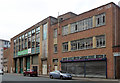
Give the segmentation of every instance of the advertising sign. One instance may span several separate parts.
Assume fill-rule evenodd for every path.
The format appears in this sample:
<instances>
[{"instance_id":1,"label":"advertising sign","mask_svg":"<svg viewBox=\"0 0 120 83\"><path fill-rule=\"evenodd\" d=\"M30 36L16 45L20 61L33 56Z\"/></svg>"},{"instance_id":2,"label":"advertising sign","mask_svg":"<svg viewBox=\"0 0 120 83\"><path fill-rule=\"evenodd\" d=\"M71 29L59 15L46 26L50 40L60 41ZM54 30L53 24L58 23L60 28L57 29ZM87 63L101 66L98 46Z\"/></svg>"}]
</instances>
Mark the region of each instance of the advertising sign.
<instances>
[{"instance_id":1,"label":"advertising sign","mask_svg":"<svg viewBox=\"0 0 120 83\"><path fill-rule=\"evenodd\" d=\"M116 56L120 56L120 52L116 53L113 53L115 57Z\"/></svg>"},{"instance_id":2,"label":"advertising sign","mask_svg":"<svg viewBox=\"0 0 120 83\"><path fill-rule=\"evenodd\" d=\"M31 53L31 49L32 48L21 51L18 52L18 56L23 55L30 54Z\"/></svg>"}]
</instances>

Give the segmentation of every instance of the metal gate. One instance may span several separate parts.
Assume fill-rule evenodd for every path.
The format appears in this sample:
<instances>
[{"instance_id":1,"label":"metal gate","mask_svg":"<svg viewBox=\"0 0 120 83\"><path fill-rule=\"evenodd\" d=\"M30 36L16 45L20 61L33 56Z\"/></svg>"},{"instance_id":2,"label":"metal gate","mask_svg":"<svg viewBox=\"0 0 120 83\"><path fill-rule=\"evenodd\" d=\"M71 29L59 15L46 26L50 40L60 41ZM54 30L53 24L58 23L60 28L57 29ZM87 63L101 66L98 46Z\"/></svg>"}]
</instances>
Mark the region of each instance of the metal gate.
<instances>
[{"instance_id":1,"label":"metal gate","mask_svg":"<svg viewBox=\"0 0 120 83\"><path fill-rule=\"evenodd\" d=\"M61 63L61 67L62 71L64 71L70 73L74 75L85 77L101 77L106 78L107 76L107 66L106 61L87 61L83 62L67 62Z\"/></svg>"}]
</instances>

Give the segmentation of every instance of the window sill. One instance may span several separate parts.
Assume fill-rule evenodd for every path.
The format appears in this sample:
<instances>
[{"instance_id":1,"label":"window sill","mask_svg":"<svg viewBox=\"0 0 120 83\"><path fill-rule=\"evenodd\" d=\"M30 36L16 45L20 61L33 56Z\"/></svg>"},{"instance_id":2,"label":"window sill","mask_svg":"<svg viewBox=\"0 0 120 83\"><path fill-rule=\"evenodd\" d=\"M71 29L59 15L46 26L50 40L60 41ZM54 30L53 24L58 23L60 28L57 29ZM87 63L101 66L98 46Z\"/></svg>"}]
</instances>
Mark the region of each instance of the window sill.
<instances>
[{"instance_id":1,"label":"window sill","mask_svg":"<svg viewBox=\"0 0 120 83\"><path fill-rule=\"evenodd\" d=\"M103 46L99 47L95 47L99 49L100 48L106 48L106 46Z\"/></svg>"},{"instance_id":2,"label":"window sill","mask_svg":"<svg viewBox=\"0 0 120 83\"><path fill-rule=\"evenodd\" d=\"M98 47L94 48L86 49L75 50L71 50L66 52L61 52L64 53L71 52L80 51L84 51L88 50L99 49L106 48L106 46L101 46L103 47Z\"/></svg>"},{"instance_id":3,"label":"window sill","mask_svg":"<svg viewBox=\"0 0 120 83\"><path fill-rule=\"evenodd\" d=\"M85 31L93 29L104 26L107 24L103 24L98 26L97 26L86 29L82 30L79 30L74 32L70 32L69 34L62 35L63 37L68 35L76 33Z\"/></svg>"},{"instance_id":4,"label":"window sill","mask_svg":"<svg viewBox=\"0 0 120 83\"><path fill-rule=\"evenodd\" d=\"M66 53L70 51L62 51L62 53Z\"/></svg>"}]
</instances>

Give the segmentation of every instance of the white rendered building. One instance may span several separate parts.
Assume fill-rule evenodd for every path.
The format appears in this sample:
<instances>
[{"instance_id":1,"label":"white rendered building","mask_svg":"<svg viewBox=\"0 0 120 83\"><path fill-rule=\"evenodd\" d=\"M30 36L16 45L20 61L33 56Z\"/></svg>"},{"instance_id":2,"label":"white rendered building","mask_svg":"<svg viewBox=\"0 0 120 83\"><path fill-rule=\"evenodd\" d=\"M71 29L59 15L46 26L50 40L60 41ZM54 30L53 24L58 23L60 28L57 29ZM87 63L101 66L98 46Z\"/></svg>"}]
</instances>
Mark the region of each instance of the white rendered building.
<instances>
[{"instance_id":1,"label":"white rendered building","mask_svg":"<svg viewBox=\"0 0 120 83\"><path fill-rule=\"evenodd\" d=\"M2 62L1 58L3 57L3 50L4 50L10 47L10 42L7 40L0 39L0 69L3 69Z\"/></svg>"}]
</instances>

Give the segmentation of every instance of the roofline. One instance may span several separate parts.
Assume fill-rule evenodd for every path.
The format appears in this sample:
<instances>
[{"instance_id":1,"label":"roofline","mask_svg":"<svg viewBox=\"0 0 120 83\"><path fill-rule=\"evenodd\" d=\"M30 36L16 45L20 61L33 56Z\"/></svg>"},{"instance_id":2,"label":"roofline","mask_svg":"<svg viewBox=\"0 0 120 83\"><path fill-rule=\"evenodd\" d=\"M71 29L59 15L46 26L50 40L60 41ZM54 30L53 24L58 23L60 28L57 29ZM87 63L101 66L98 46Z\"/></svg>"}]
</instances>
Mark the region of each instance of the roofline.
<instances>
[{"instance_id":1,"label":"roofline","mask_svg":"<svg viewBox=\"0 0 120 83\"><path fill-rule=\"evenodd\" d=\"M48 16L48 17L37 23L28 28L16 35L9 39L13 39L19 35L25 32L33 27L37 26L36 27L39 25L39 24L48 19L51 18L58 19L52 16Z\"/></svg>"},{"instance_id":2,"label":"roofline","mask_svg":"<svg viewBox=\"0 0 120 83\"><path fill-rule=\"evenodd\" d=\"M113 2L109 2L111 3L108 3L104 5L94 8L85 12L79 14L77 15L76 13L76 16L63 20L62 22L73 18L81 15L92 11L102 7L108 5L109 4L113 4L118 7L120 8L120 7ZM52 25L54 25L58 24L56 23L54 24ZM68 14L66 13L62 15ZM69 12L68 11L68 13L69 13Z\"/></svg>"},{"instance_id":3,"label":"roofline","mask_svg":"<svg viewBox=\"0 0 120 83\"><path fill-rule=\"evenodd\" d=\"M0 40L1 41L6 41L11 42L9 40L1 39Z\"/></svg>"},{"instance_id":4,"label":"roofline","mask_svg":"<svg viewBox=\"0 0 120 83\"><path fill-rule=\"evenodd\" d=\"M56 19L60 17L69 13L71 13L75 15L77 15L73 17L72 17L68 19L63 20L63 21L68 20L77 16L78 16L79 16L86 13L90 12L97 9L107 5L109 4L113 4L118 7L120 8L120 7L113 2L108 3L106 4L95 8L87 11L80 14L78 14L78 15L72 12L68 12L57 17L57 18L50 16L37 23L33 25L29 28L28 28L25 30L21 32L15 36L10 39L13 39L19 35L30 29L35 26L36 26L49 18L53 18ZM55 22L55 24L56 24L56 23Z\"/></svg>"},{"instance_id":5,"label":"roofline","mask_svg":"<svg viewBox=\"0 0 120 83\"><path fill-rule=\"evenodd\" d=\"M110 4L115 4L113 5L120 7L113 2L111 2L106 4L105 4L101 6L97 7L87 11L77 15L79 16L88 12L90 12L97 9L107 5Z\"/></svg>"},{"instance_id":6,"label":"roofline","mask_svg":"<svg viewBox=\"0 0 120 83\"><path fill-rule=\"evenodd\" d=\"M68 12L64 14L58 16L58 18L65 15L70 13L76 15L76 16L78 15L72 12Z\"/></svg>"}]
</instances>

